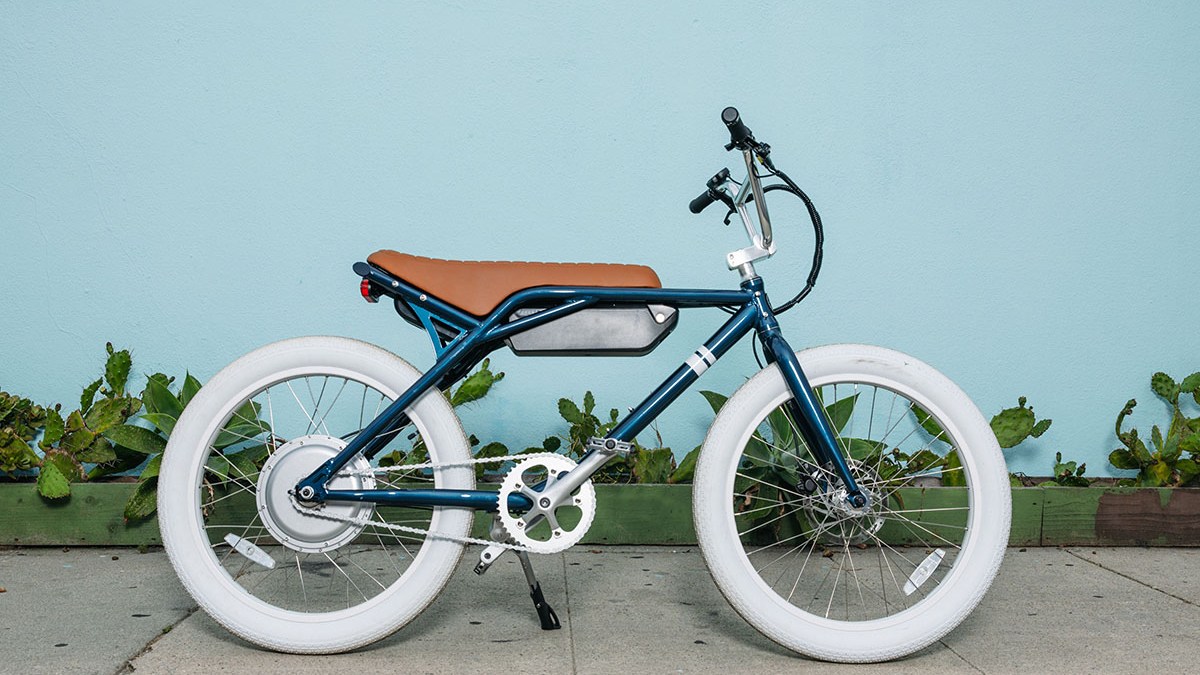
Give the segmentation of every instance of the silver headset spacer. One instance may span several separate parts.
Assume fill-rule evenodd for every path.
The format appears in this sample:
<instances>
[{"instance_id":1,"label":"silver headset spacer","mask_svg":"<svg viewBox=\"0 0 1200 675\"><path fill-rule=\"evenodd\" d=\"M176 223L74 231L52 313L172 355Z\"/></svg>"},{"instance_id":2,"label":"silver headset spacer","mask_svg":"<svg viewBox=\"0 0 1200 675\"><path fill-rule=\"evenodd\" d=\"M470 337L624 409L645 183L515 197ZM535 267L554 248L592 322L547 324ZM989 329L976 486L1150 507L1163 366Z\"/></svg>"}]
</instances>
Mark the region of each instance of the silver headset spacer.
<instances>
[{"instance_id":1,"label":"silver headset spacer","mask_svg":"<svg viewBox=\"0 0 1200 675\"><path fill-rule=\"evenodd\" d=\"M582 484L573 494L569 494L558 503L552 503L542 494L563 475L575 469L576 463L563 455L538 455L518 462L505 476L499 492L498 518L511 539L531 552L547 554L563 551L579 542L589 529L595 515L595 490L590 480ZM522 494L533 503L533 508L521 515L510 513L508 502L511 494ZM582 513L578 523L569 529L559 519L559 510L565 507L575 507ZM523 477L529 471L538 475L537 485L526 485ZM544 519L549 528L542 525Z\"/></svg>"}]
</instances>

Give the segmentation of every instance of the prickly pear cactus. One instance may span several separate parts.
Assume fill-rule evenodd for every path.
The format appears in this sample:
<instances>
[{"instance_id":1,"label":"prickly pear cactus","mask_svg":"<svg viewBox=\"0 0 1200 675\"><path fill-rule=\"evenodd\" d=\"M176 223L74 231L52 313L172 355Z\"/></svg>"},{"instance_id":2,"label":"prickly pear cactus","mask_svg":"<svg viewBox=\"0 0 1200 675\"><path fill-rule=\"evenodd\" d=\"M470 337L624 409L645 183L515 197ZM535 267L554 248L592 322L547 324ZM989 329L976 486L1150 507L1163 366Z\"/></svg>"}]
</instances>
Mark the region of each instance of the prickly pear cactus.
<instances>
[{"instance_id":1,"label":"prickly pear cactus","mask_svg":"<svg viewBox=\"0 0 1200 675\"><path fill-rule=\"evenodd\" d=\"M1171 418L1165 434L1158 425L1152 425L1149 447L1136 428L1123 430L1124 419L1130 415L1137 403L1134 399L1129 400L1118 415L1114 431L1122 446L1109 454L1109 462L1118 469L1135 470L1139 473L1131 482L1144 486L1183 486L1196 483L1200 476L1200 464L1196 461L1200 454L1200 416L1190 418L1181 407L1180 394L1191 394L1196 403L1200 405L1200 372L1191 374L1178 383L1164 372L1156 372L1151 377L1150 385L1155 394L1170 406Z\"/></svg>"},{"instance_id":2,"label":"prickly pear cactus","mask_svg":"<svg viewBox=\"0 0 1200 675\"><path fill-rule=\"evenodd\" d=\"M78 409L63 417L61 404L45 411L45 431L39 445L43 453L40 462L37 486L39 494L48 499L64 498L70 496L70 483L86 480L85 463L103 466L118 460L117 450L104 435L106 431L121 425L141 408L141 400L126 393L126 384L131 367L131 356L128 350L115 350L112 344L108 342L104 376L84 387Z\"/></svg>"},{"instance_id":3,"label":"prickly pear cactus","mask_svg":"<svg viewBox=\"0 0 1200 675\"><path fill-rule=\"evenodd\" d=\"M1023 442L1030 437L1038 438L1051 426L1052 420L1048 419L1037 420L1032 407L1026 407L1026 397L1022 396L1018 398L1018 406L1003 410L992 418L990 425L999 443L1002 448L1012 448Z\"/></svg>"},{"instance_id":4,"label":"prickly pear cactus","mask_svg":"<svg viewBox=\"0 0 1200 675\"><path fill-rule=\"evenodd\" d=\"M1082 477L1086 470L1086 463L1078 464L1074 461L1064 462L1061 452L1056 452L1055 460L1053 466L1053 478L1050 484L1066 487L1088 487L1092 480Z\"/></svg>"},{"instance_id":5,"label":"prickly pear cactus","mask_svg":"<svg viewBox=\"0 0 1200 675\"><path fill-rule=\"evenodd\" d=\"M1169 376L1165 373L1161 372L1155 372L1151 378L1151 388L1157 395L1172 404L1177 404L1180 391L1179 385Z\"/></svg>"},{"instance_id":6,"label":"prickly pear cactus","mask_svg":"<svg viewBox=\"0 0 1200 675\"><path fill-rule=\"evenodd\" d=\"M37 466L39 459L29 444L36 435L38 429L44 425L46 417L46 409L25 398L0 391L0 472L9 473L20 470L27 470Z\"/></svg>"}]
</instances>

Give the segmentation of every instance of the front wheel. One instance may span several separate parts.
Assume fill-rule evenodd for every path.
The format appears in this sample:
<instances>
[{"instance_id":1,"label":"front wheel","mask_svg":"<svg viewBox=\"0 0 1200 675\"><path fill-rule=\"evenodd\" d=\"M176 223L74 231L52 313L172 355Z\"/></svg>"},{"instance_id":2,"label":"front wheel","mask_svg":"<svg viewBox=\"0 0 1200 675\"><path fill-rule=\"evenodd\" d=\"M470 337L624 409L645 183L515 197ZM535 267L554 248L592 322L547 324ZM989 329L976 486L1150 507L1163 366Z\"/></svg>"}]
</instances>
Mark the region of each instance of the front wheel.
<instances>
[{"instance_id":1,"label":"front wheel","mask_svg":"<svg viewBox=\"0 0 1200 675\"><path fill-rule=\"evenodd\" d=\"M871 498L868 508L850 506L840 480L814 457L796 428L790 392L777 366L768 367L744 384L722 407L706 438L696 471L694 513L699 543L716 584L737 612L765 635L789 649L823 660L850 662L882 661L904 656L925 647L949 632L977 605L993 579L1004 554L1010 524L1010 495L1006 468L997 441L977 408L955 384L929 366L899 352L865 345L831 345L796 354L838 437L840 447L859 486Z\"/></svg>"},{"instance_id":2,"label":"front wheel","mask_svg":"<svg viewBox=\"0 0 1200 675\"><path fill-rule=\"evenodd\" d=\"M333 457L421 374L394 354L366 343L339 337L305 337L274 343L236 360L195 394L175 426L164 455L158 487L158 512L164 546L185 588L214 619L241 637L267 648L296 653L344 652L386 636L414 618L442 589L460 559L473 514L467 509L408 509L357 502L304 503L291 494L296 483ZM370 459L358 454L330 481L331 487L342 489L428 488L473 489L474 479L466 438L447 400L435 389L423 395L406 411L413 424L390 435L382 452ZM436 468L390 469L403 464Z\"/></svg>"}]
</instances>

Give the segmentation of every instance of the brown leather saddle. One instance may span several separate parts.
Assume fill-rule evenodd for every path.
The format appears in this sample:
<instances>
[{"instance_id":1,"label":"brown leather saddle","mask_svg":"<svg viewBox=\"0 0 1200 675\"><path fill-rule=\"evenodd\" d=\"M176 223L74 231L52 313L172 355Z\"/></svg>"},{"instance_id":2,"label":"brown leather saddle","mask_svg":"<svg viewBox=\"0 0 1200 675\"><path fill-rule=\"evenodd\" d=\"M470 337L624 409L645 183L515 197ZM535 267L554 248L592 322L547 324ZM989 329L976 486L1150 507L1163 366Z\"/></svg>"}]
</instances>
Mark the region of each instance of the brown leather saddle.
<instances>
[{"instance_id":1,"label":"brown leather saddle","mask_svg":"<svg viewBox=\"0 0 1200 675\"><path fill-rule=\"evenodd\" d=\"M650 267L638 265L589 263L556 263L442 260L411 255L389 250L379 250L367 257L369 263L422 290L477 317L487 316L508 296L520 290L541 286L608 287L634 288L661 288L659 277Z\"/></svg>"}]
</instances>

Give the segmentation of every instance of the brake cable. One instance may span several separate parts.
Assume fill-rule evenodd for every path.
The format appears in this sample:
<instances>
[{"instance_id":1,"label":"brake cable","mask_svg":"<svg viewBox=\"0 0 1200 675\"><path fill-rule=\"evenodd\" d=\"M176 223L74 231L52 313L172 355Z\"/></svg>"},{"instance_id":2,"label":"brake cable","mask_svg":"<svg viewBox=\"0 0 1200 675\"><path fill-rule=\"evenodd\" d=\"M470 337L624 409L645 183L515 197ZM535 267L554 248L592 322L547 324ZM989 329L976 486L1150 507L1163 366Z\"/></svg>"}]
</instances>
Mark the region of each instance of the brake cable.
<instances>
[{"instance_id":1,"label":"brake cable","mask_svg":"<svg viewBox=\"0 0 1200 675\"><path fill-rule=\"evenodd\" d=\"M770 174L784 181L784 184L773 184L762 187L765 199L765 193L775 190L787 191L802 200L806 207L814 230L815 245L811 267L804 286L799 293L783 304L772 308L773 314L781 314L787 311L806 298L813 288L819 274L823 257L823 226L821 218L814 204L807 194L793 182L787 174L775 167L768 156L759 155L760 161ZM729 219L736 211L730 210L725 219L725 223L729 225ZM753 201L752 194L746 201Z\"/></svg>"},{"instance_id":2,"label":"brake cable","mask_svg":"<svg viewBox=\"0 0 1200 675\"><path fill-rule=\"evenodd\" d=\"M737 149L745 153L747 169L751 172L747 179L756 194L765 202L765 193L772 190L782 190L792 193L804 202L814 229L815 241L812 265L804 287L790 300L777 307L771 307L773 314L782 314L807 297L815 285L822 264L823 226L820 217L811 199L782 171L777 169L770 158L771 146L755 139L752 132L743 122L737 109L731 106L722 110L721 118L730 134L730 142L724 146L727 151ZM720 200L731 210L724 219L726 226L736 209L733 202L718 186L731 178L727 167L708 180L706 191L691 201L689 207L692 213L698 214L715 201ZM785 183L760 187L750 152L770 174L780 179ZM756 205L760 221L760 228L766 225L766 203ZM771 234L768 226L761 236L769 240ZM754 195L749 195L745 202L751 201ZM743 185L742 190L748 189Z\"/></svg>"}]
</instances>

